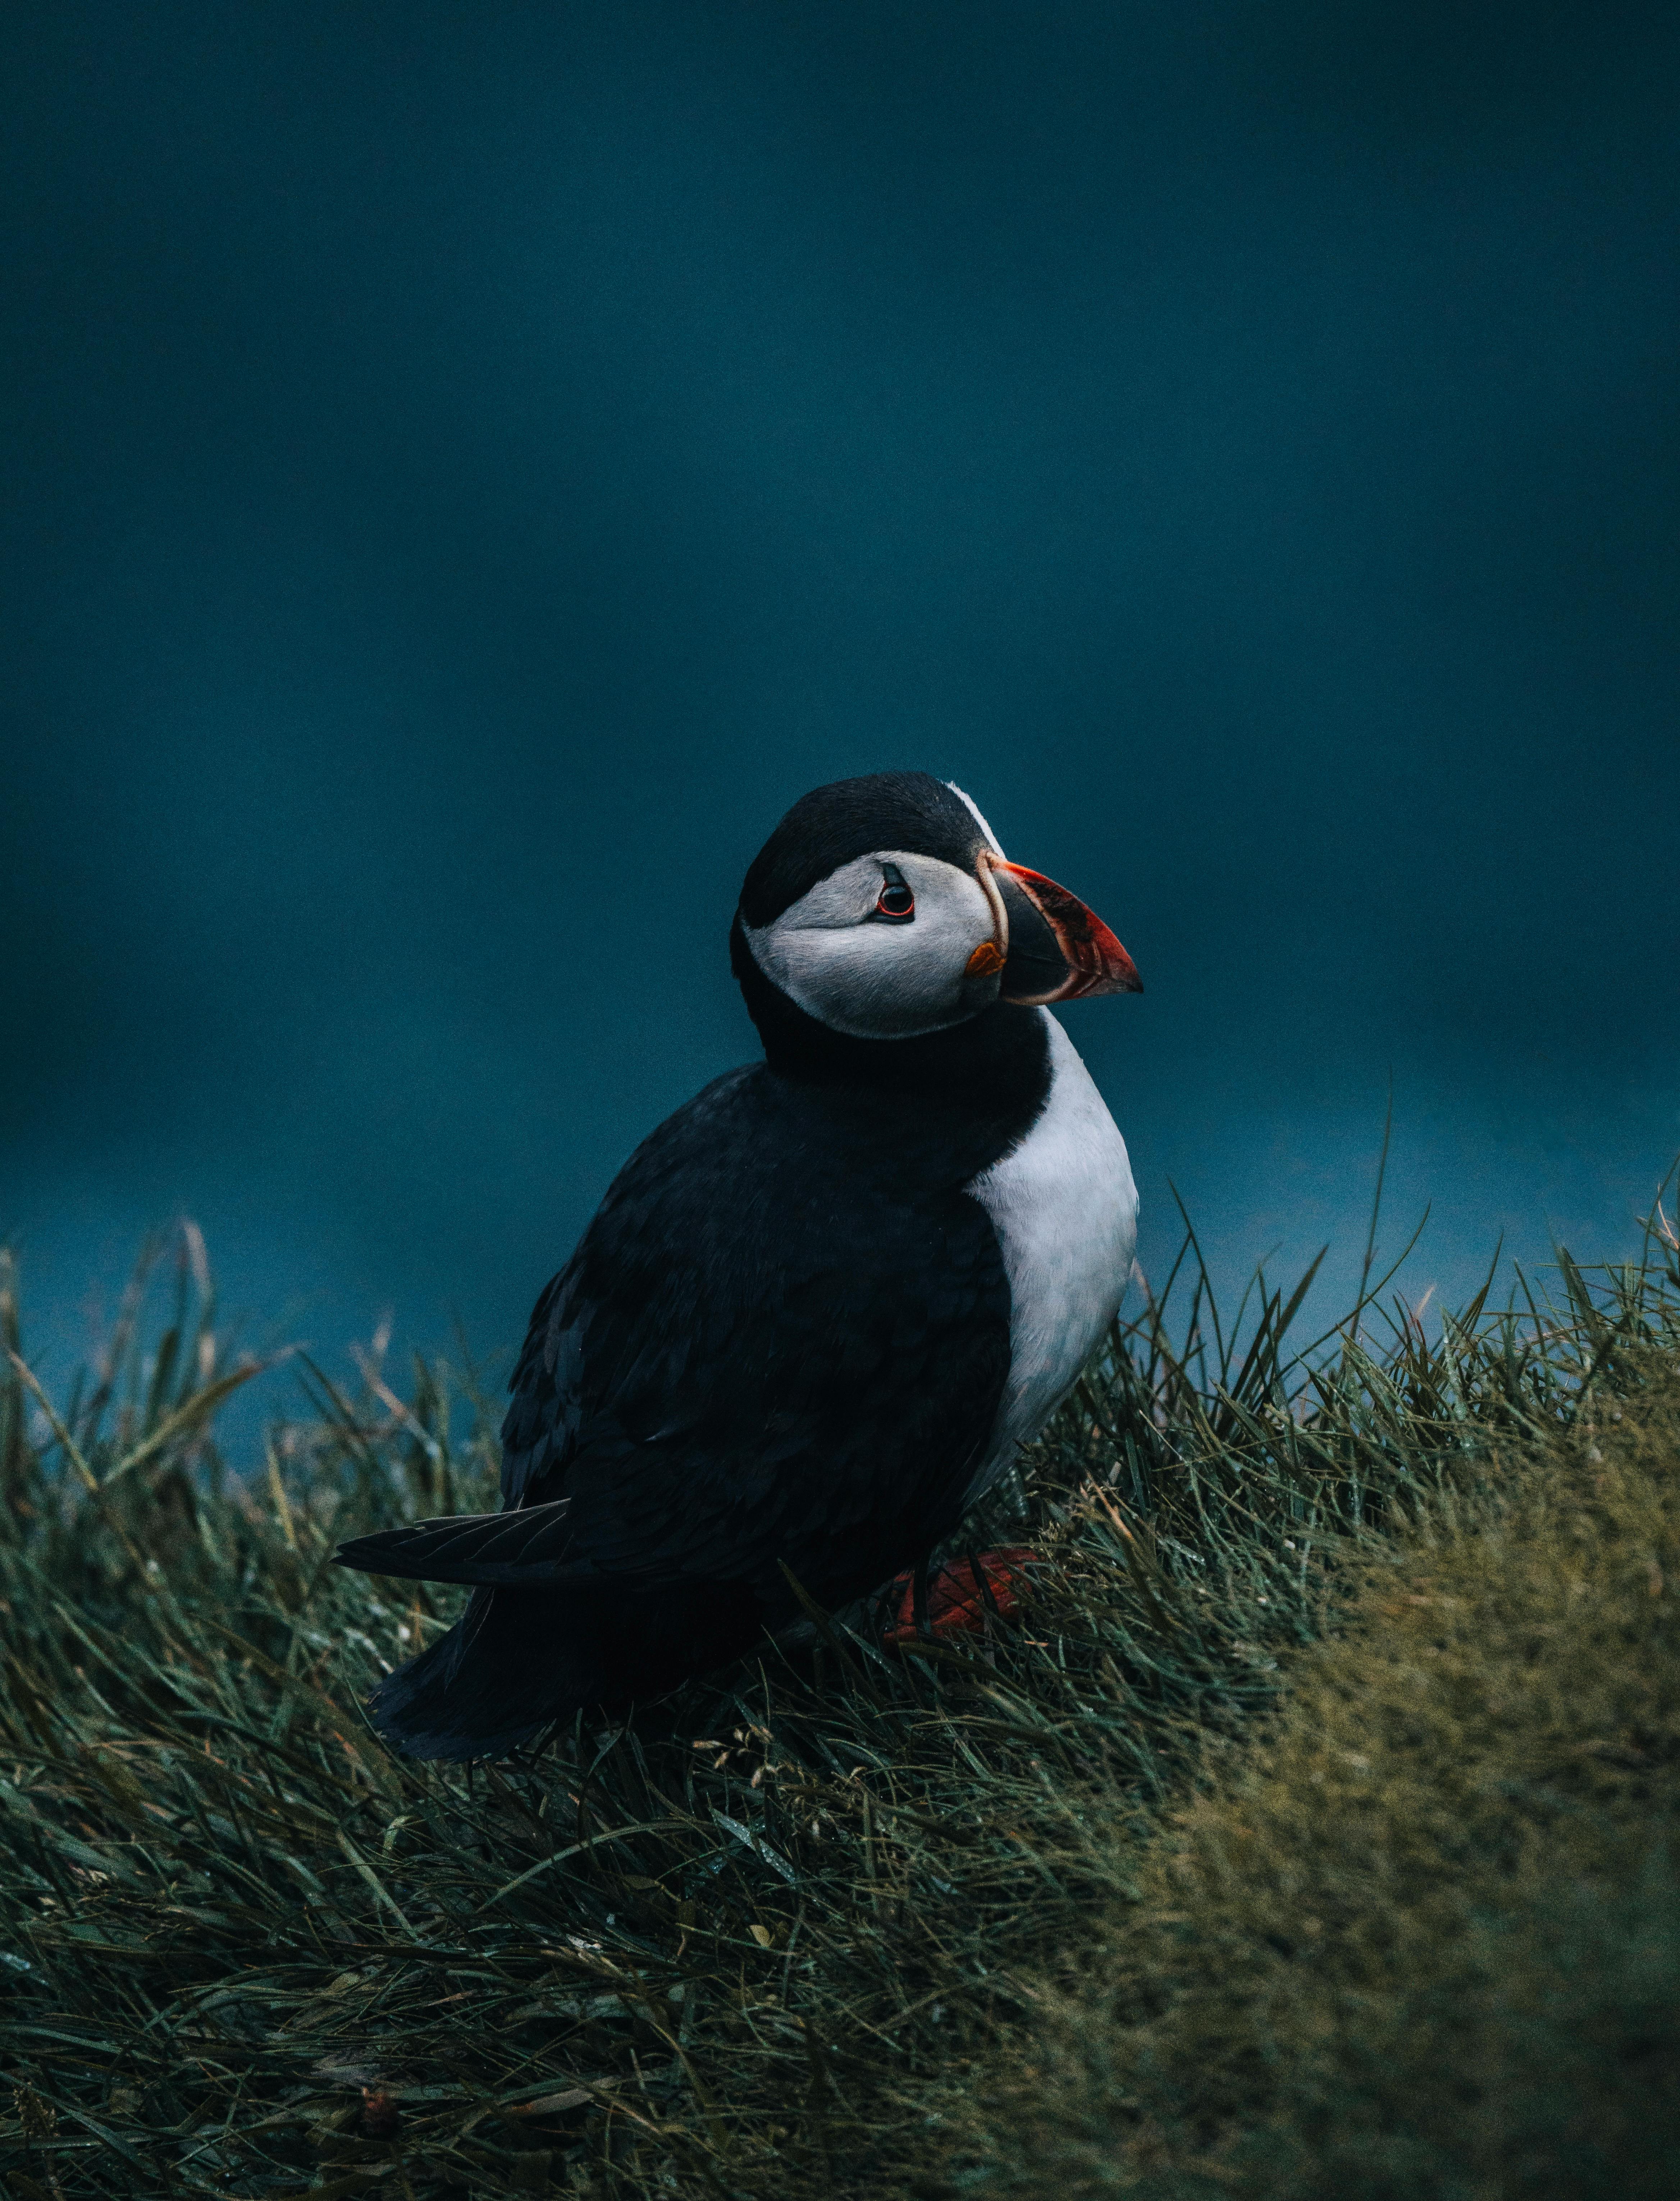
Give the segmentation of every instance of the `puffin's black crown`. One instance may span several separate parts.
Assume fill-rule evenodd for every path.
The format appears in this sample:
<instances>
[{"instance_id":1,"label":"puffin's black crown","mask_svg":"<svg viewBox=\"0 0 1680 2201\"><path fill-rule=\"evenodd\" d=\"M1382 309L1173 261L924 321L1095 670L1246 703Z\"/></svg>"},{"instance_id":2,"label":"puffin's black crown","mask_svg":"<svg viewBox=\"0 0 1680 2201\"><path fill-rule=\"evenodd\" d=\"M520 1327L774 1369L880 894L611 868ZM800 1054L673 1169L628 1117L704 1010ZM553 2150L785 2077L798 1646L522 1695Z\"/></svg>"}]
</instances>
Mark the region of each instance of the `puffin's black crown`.
<instances>
[{"instance_id":1,"label":"puffin's black crown","mask_svg":"<svg viewBox=\"0 0 1680 2201\"><path fill-rule=\"evenodd\" d=\"M970 870L986 839L971 810L950 786L921 772L887 772L833 783L812 790L793 805L770 836L746 873L739 906L744 923L756 929L770 923L838 867L875 849L894 848L929 855Z\"/></svg>"}]
</instances>

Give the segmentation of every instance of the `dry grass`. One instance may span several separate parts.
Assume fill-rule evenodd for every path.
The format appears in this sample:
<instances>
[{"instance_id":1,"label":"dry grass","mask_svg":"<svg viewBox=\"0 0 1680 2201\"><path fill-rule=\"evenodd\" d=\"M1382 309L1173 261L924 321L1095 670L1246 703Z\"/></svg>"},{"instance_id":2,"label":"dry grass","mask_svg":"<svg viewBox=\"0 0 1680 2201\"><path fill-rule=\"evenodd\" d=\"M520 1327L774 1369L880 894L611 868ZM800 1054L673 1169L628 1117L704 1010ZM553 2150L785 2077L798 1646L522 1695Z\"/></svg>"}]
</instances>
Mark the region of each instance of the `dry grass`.
<instances>
[{"instance_id":1,"label":"dry grass","mask_svg":"<svg viewBox=\"0 0 1680 2201\"><path fill-rule=\"evenodd\" d=\"M1357 1805L1368 1865L1339 1837L1267 1867L1227 1817L1204 1930L1156 1917L1162 1948L1206 1949L1200 2017L1156 1952L1161 2103L1138 2114L1130 1938L1201 1869L1192 1833L1226 1781L1258 1781L1240 1747L1274 1710L1283 1670L1304 1686L1326 1625L1379 1645L1414 1623L1403 1562L1370 1556L1463 1509L1489 1552L1488 1508L1575 1423L1640 1398L1680 1344L1680 1275L1657 1238L1636 1265L1589 1282L1566 1264L1560 1306L1491 1315L1481 1301L1429 1341L1397 1306L1379 1347L1367 1305L1302 1360L1283 1345L1294 1305L1261 1287L1224 1335L1195 1267L1107 1352L979 1535L1044 1553L1024 1614L965 1640L884 1654L866 1614L827 1621L815 1654L742 1667L616 1726L581 1726L529 1758L476 1770L410 1766L383 1751L356 1710L370 1680L448 1621L452 1605L332 1569L342 1535L484 1500L495 1471L490 1410L441 1367L418 1369L406 1400L377 1366L354 1398L312 1376L307 1412L274 1432L266 1460L236 1476L218 1456L211 1418L225 1381L203 1278L184 1256L161 1336L139 1297L100 1382L50 1412L17 1365L0 1391L0 1588L8 1663L1 1699L0 2051L15 2094L0 2126L0 2174L24 2196L515 2193L792 2195L1107 2191L1124 2163L1167 2192L1226 2191L1273 2146L1270 2185L1288 2192L1294 2096L1267 2093L1265 2014L1295 1993L1303 2023L1325 2024L1298 1955L1256 1953L1266 1901L1302 1920L1288 1875L1337 1868L1309 1908L1325 1947L1364 1946L1354 1906L1362 1880L1435 1853L1363 1789L1298 1780L1294 1839ZM1555 1914L1583 1947L1624 1935L1601 1999L1610 2025L1648 1942L1637 1880L1567 1866L1572 1790L1509 1874L1561 1872L1579 1897ZM1433 1972L1372 1946L1365 2004L1422 2040ZM1454 1944L1517 1981L1524 1943L1479 1913ZM1659 1815L1628 1809L1629 1873L1660 1871ZM1337 1621L1377 1565L1397 1616ZM1465 1874L1498 1811L1467 1771L1484 1811L1460 1830ZM1583 1795L1624 1775L1590 1751L1578 1762ZM1242 1869L1255 1875L1249 1910L1220 1910ZM1314 2054L1332 2090L1339 2018ZM1067 1956L1103 1946L1107 1975ZM1362 1731L1356 1690L1337 1734Z\"/></svg>"}]
</instances>

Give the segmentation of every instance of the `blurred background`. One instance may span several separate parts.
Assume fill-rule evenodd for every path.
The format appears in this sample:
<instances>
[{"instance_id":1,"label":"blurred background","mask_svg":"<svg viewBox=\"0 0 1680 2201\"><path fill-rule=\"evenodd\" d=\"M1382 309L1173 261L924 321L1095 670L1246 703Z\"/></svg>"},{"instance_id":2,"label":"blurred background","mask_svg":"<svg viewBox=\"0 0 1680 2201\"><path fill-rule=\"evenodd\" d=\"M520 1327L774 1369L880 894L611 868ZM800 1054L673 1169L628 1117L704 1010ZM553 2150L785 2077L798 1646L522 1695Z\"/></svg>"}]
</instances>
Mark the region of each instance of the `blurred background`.
<instances>
[{"instance_id":1,"label":"blurred background","mask_svg":"<svg viewBox=\"0 0 1680 2201\"><path fill-rule=\"evenodd\" d=\"M63 1369L97 1338L144 1232L190 1213L249 1339L306 1338L333 1364L389 1312L399 1340L502 1355L635 1141L755 1042L728 974L725 936L742 870L786 805L813 784L893 765L922 766L970 789L1010 852L1088 898L1136 955L1149 992L1068 1014L1133 1151L1149 1270L1170 1257L1177 1186L1226 1277L1335 1246L1320 1299L1332 1313L1358 1271L1390 1079L1395 1132L1380 1246L1396 1253L1430 1201L1408 1288L1467 1296L1494 1252L1619 1253L1679 1142L1680 15L1672 7L1423 0L659 4L57 5L7 13L0 79L0 1229L22 1256L30 1345Z\"/></svg>"}]
</instances>

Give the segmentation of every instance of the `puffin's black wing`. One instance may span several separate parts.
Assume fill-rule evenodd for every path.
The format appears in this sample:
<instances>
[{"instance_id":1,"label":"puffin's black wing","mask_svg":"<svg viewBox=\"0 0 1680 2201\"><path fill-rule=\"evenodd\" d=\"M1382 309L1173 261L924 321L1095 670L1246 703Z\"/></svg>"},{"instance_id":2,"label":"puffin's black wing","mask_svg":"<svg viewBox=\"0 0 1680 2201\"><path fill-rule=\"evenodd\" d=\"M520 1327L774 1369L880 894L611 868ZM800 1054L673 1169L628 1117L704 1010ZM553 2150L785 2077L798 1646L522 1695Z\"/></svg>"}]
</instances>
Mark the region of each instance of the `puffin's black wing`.
<instances>
[{"instance_id":1,"label":"puffin's black wing","mask_svg":"<svg viewBox=\"0 0 1680 2201\"><path fill-rule=\"evenodd\" d=\"M767 1620L793 1611L781 1565L822 1602L843 1603L910 1562L956 1524L962 1496L989 1442L1010 1365L1010 1291L991 1223L961 1185L971 1171L910 1100L833 1091L749 1068L720 1079L651 1136L617 1179L573 1258L538 1300L504 1424L503 1514L427 1523L346 1547L347 1562L375 1571L500 1586L621 1582L625 1589L729 1582L754 1593Z\"/></svg>"}]
</instances>

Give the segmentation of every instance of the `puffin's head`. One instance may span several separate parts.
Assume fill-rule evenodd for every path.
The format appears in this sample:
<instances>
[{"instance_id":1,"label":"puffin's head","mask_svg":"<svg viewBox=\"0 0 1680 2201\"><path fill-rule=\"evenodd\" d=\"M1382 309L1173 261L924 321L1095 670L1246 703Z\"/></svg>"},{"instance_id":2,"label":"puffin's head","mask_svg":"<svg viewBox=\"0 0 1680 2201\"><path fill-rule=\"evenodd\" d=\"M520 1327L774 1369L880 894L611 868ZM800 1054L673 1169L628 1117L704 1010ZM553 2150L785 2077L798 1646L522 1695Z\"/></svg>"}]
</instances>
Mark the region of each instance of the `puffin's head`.
<instances>
[{"instance_id":1,"label":"puffin's head","mask_svg":"<svg viewBox=\"0 0 1680 2201\"><path fill-rule=\"evenodd\" d=\"M829 784L803 796L783 818L746 874L735 930L758 974L826 1029L858 1039L902 1039L948 1029L1000 1002L1028 1007L1143 988L1133 961L1116 937L1083 903L1047 877L1007 861L980 813L963 791L921 772L886 772Z\"/></svg>"}]
</instances>

